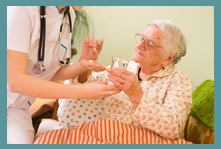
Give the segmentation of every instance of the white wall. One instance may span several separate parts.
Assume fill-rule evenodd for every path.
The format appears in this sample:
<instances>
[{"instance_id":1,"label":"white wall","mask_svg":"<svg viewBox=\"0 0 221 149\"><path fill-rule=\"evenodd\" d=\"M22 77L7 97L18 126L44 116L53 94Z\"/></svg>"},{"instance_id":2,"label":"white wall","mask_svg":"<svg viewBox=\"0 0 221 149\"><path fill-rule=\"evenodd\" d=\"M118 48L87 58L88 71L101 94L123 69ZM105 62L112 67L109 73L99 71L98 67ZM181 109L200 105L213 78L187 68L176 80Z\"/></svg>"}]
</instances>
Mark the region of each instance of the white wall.
<instances>
[{"instance_id":1,"label":"white wall","mask_svg":"<svg viewBox=\"0 0 221 149\"><path fill-rule=\"evenodd\" d=\"M94 34L95 38L104 38L104 43L103 50L99 57L98 62L105 66L109 65L111 60L112 55L129 60L132 60L132 57L136 43L134 37L135 33L142 33L146 28L147 24L157 19L169 19L180 28L187 40L187 53L177 65L177 66L187 73L192 80L193 90L202 82L207 79L214 79L214 6L92 6L92 12L88 15L93 19L94 29ZM76 62L81 52L82 51L78 51L78 54L74 58L74 62Z\"/></svg>"}]
</instances>

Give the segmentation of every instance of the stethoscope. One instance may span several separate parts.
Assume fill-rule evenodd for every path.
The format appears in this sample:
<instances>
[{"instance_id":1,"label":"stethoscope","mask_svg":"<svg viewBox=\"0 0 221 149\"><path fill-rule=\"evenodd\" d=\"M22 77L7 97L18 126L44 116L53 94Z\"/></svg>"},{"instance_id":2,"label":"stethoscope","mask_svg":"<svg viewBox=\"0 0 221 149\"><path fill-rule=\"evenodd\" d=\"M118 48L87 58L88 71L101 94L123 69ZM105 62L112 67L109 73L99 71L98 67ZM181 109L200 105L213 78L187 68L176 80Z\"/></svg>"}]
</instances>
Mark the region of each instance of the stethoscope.
<instances>
[{"instance_id":1,"label":"stethoscope","mask_svg":"<svg viewBox=\"0 0 221 149\"><path fill-rule=\"evenodd\" d=\"M44 72L45 72L46 69L44 65L45 46L46 28L46 19L45 10L45 6L40 6L40 26L41 30L40 34L40 38L38 52L38 62L34 65L33 69L35 74L39 75ZM60 27L59 40L59 59L61 66L65 66L70 64L71 60L71 49L70 51L71 46L71 42L72 26L70 14L70 12L68 12L68 16L70 29L70 44L69 49L62 45L61 40L61 36L63 24L64 19L65 15L63 18L63 19L62 23ZM65 50L64 55L62 58L61 53L61 45ZM67 58L64 56L66 55L69 50L69 57Z\"/></svg>"}]
</instances>

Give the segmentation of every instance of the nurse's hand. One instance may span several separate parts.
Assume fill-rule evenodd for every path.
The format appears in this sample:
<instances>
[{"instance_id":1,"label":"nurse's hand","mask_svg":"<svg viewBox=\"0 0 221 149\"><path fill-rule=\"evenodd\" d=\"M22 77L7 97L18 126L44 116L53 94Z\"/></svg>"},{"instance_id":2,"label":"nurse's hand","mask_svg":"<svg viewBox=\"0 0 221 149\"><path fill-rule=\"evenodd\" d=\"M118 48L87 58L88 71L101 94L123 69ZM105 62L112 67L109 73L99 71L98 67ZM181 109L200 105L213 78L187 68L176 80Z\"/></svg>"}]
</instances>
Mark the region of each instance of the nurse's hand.
<instances>
[{"instance_id":1,"label":"nurse's hand","mask_svg":"<svg viewBox=\"0 0 221 149\"><path fill-rule=\"evenodd\" d=\"M86 37L83 44L82 53L78 61L81 61L83 59L92 60L96 61L97 60L100 53L102 49L103 43L103 39L99 39L99 40L93 38L95 37L91 36L88 36L90 37Z\"/></svg>"},{"instance_id":2,"label":"nurse's hand","mask_svg":"<svg viewBox=\"0 0 221 149\"><path fill-rule=\"evenodd\" d=\"M99 99L113 95L117 94L117 93L121 92L121 90L115 86L113 85L107 85L107 81L100 81L102 82L98 82L88 83L81 86L79 87L83 87L84 92L88 93L86 94L81 95L84 96L81 98L90 99Z\"/></svg>"},{"instance_id":3,"label":"nurse's hand","mask_svg":"<svg viewBox=\"0 0 221 149\"><path fill-rule=\"evenodd\" d=\"M85 69L85 71L89 71L88 70L97 72L106 70L106 67L99 64L98 62L91 60L90 60L83 59L79 62L83 69Z\"/></svg>"}]
</instances>

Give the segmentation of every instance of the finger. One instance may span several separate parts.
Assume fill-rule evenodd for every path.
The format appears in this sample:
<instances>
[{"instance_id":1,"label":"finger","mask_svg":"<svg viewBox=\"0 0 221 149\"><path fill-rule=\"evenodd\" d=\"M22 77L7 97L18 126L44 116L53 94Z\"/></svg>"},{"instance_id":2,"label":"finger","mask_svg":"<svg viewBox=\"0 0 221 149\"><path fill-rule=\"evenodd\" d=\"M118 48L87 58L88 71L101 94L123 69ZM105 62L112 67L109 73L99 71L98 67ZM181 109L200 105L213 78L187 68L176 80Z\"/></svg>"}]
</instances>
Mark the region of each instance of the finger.
<instances>
[{"instance_id":1,"label":"finger","mask_svg":"<svg viewBox=\"0 0 221 149\"><path fill-rule=\"evenodd\" d=\"M101 37L98 41L97 45L99 46L97 47L102 47L103 43L103 39Z\"/></svg>"},{"instance_id":2,"label":"finger","mask_svg":"<svg viewBox=\"0 0 221 149\"><path fill-rule=\"evenodd\" d=\"M115 75L115 78L118 77L123 79L126 80L131 76L122 72L125 70L122 68L117 69L113 68L111 69L110 69L109 73L111 74L109 75L113 75L110 77L114 77Z\"/></svg>"},{"instance_id":3,"label":"finger","mask_svg":"<svg viewBox=\"0 0 221 149\"><path fill-rule=\"evenodd\" d=\"M109 78L110 81L118 88L122 89L123 86L124 85L114 79L113 78Z\"/></svg>"},{"instance_id":4,"label":"finger","mask_svg":"<svg viewBox=\"0 0 221 149\"><path fill-rule=\"evenodd\" d=\"M110 73L110 68L106 68L107 72Z\"/></svg>"},{"instance_id":5,"label":"finger","mask_svg":"<svg viewBox=\"0 0 221 149\"><path fill-rule=\"evenodd\" d=\"M84 40L84 41L88 46L89 40L87 36Z\"/></svg>"},{"instance_id":6,"label":"finger","mask_svg":"<svg viewBox=\"0 0 221 149\"><path fill-rule=\"evenodd\" d=\"M93 48L95 48L96 50L98 41L97 39L94 39L93 42Z\"/></svg>"},{"instance_id":7,"label":"finger","mask_svg":"<svg viewBox=\"0 0 221 149\"><path fill-rule=\"evenodd\" d=\"M103 84L107 84L107 80L103 80L105 81L95 81L95 83Z\"/></svg>"},{"instance_id":8,"label":"finger","mask_svg":"<svg viewBox=\"0 0 221 149\"><path fill-rule=\"evenodd\" d=\"M102 65L101 65L99 65L100 68L106 70L108 69L104 66Z\"/></svg>"},{"instance_id":9,"label":"finger","mask_svg":"<svg viewBox=\"0 0 221 149\"><path fill-rule=\"evenodd\" d=\"M98 67L88 67L88 69L95 72L104 71L105 69Z\"/></svg>"},{"instance_id":10,"label":"finger","mask_svg":"<svg viewBox=\"0 0 221 149\"><path fill-rule=\"evenodd\" d=\"M93 51L91 52L96 53L98 52L97 49L97 39L94 39L93 44Z\"/></svg>"},{"instance_id":11,"label":"finger","mask_svg":"<svg viewBox=\"0 0 221 149\"><path fill-rule=\"evenodd\" d=\"M106 88L106 90L110 90L108 91L118 89L120 88L114 85L107 85Z\"/></svg>"},{"instance_id":12,"label":"finger","mask_svg":"<svg viewBox=\"0 0 221 149\"><path fill-rule=\"evenodd\" d=\"M99 69L106 70L106 67L105 67L101 65L93 65L92 67L95 69Z\"/></svg>"},{"instance_id":13,"label":"finger","mask_svg":"<svg viewBox=\"0 0 221 149\"><path fill-rule=\"evenodd\" d=\"M114 95L121 92L121 90L120 89L116 90L106 91L106 97Z\"/></svg>"},{"instance_id":14,"label":"finger","mask_svg":"<svg viewBox=\"0 0 221 149\"><path fill-rule=\"evenodd\" d=\"M117 67L115 67L111 69L111 74L113 71L113 74L122 73L126 75L128 75L135 74L123 68Z\"/></svg>"},{"instance_id":15,"label":"finger","mask_svg":"<svg viewBox=\"0 0 221 149\"><path fill-rule=\"evenodd\" d=\"M113 68L115 69L111 69L109 73L118 77L122 78L124 80L131 80L131 78L137 77L135 76L137 75L129 71L122 68L115 68L117 69Z\"/></svg>"},{"instance_id":16,"label":"finger","mask_svg":"<svg viewBox=\"0 0 221 149\"><path fill-rule=\"evenodd\" d=\"M89 64L88 65L92 67L97 67L102 68L106 70L106 68L107 67L103 66L97 62L92 60L89 60Z\"/></svg>"},{"instance_id":17,"label":"finger","mask_svg":"<svg viewBox=\"0 0 221 149\"><path fill-rule=\"evenodd\" d=\"M98 41L97 48L98 53L100 53L102 49L103 43L103 39L100 38Z\"/></svg>"},{"instance_id":18,"label":"finger","mask_svg":"<svg viewBox=\"0 0 221 149\"><path fill-rule=\"evenodd\" d=\"M93 66L100 65L100 64L93 60L90 60L88 61L90 66Z\"/></svg>"},{"instance_id":19,"label":"finger","mask_svg":"<svg viewBox=\"0 0 221 149\"><path fill-rule=\"evenodd\" d=\"M120 78L120 77L110 74L108 74L109 80L110 78L114 80L116 81L121 79Z\"/></svg>"},{"instance_id":20,"label":"finger","mask_svg":"<svg viewBox=\"0 0 221 149\"><path fill-rule=\"evenodd\" d=\"M94 37L92 36L93 35L89 36L89 46L93 46L93 41Z\"/></svg>"},{"instance_id":21,"label":"finger","mask_svg":"<svg viewBox=\"0 0 221 149\"><path fill-rule=\"evenodd\" d=\"M96 72L100 72L105 70L102 69L97 69L92 71Z\"/></svg>"},{"instance_id":22,"label":"finger","mask_svg":"<svg viewBox=\"0 0 221 149\"><path fill-rule=\"evenodd\" d=\"M106 70L106 67L99 64L93 63L92 65L95 67L100 68Z\"/></svg>"}]
</instances>

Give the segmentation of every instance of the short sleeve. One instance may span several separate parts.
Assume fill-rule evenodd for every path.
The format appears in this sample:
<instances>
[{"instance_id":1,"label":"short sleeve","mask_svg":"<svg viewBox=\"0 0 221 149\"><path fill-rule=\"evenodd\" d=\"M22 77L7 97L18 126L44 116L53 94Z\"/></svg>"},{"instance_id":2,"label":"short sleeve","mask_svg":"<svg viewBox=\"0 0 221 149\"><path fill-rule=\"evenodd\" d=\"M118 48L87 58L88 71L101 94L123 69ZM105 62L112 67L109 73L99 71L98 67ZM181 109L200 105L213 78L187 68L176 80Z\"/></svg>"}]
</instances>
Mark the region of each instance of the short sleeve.
<instances>
[{"instance_id":1,"label":"short sleeve","mask_svg":"<svg viewBox=\"0 0 221 149\"><path fill-rule=\"evenodd\" d=\"M21 52L28 53L30 44L31 26L30 16L27 7L17 6L7 6L7 49L13 50Z\"/></svg>"}]
</instances>

